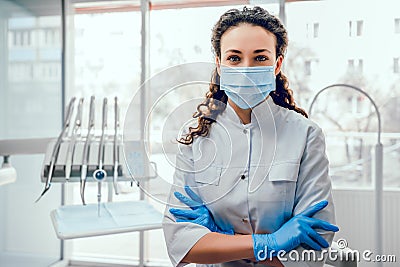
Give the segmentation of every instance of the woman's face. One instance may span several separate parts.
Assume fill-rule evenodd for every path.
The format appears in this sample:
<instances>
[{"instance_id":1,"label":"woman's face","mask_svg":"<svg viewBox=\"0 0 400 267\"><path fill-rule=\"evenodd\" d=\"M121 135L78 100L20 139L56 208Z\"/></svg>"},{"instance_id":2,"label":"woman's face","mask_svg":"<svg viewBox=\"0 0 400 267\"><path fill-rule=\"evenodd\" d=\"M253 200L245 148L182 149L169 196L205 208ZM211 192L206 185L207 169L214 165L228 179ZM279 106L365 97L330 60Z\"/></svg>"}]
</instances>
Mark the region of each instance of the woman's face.
<instances>
[{"instance_id":1,"label":"woman's face","mask_svg":"<svg viewBox=\"0 0 400 267\"><path fill-rule=\"evenodd\" d=\"M275 75L279 73L282 63L283 58L280 55L276 60L276 38L272 33L259 26L255 26L250 24L241 24L227 30L221 37L221 58L216 57L217 69L220 75L220 65L232 67L244 67L267 66L273 66L276 62Z\"/></svg>"}]
</instances>

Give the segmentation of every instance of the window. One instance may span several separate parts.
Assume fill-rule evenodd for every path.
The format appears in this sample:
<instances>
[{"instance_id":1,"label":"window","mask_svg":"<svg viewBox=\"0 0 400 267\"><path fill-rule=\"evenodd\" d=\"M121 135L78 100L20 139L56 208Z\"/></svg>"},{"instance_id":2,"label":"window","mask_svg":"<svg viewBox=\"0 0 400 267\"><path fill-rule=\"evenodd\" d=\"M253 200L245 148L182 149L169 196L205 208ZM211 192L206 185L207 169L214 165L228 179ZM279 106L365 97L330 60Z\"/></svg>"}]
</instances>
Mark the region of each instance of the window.
<instances>
[{"instance_id":1,"label":"window","mask_svg":"<svg viewBox=\"0 0 400 267\"><path fill-rule=\"evenodd\" d=\"M397 35L398 34L400 33L400 18L395 18L394 21L394 31Z\"/></svg>"},{"instance_id":2,"label":"window","mask_svg":"<svg viewBox=\"0 0 400 267\"><path fill-rule=\"evenodd\" d=\"M54 45L58 45L61 43L60 40L60 33L59 29L55 29L49 28L48 29L44 29L44 37L43 44L52 46Z\"/></svg>"},{"instance_id":3,"label":"window","mask_svg":"<svg viewBox=\"0 0 400 267\"><path fill-rule=\"evenodd\" d=\"M355 21L349 21L349 35L350 37L355 36L362 36L363 32L363 20L359 20Z\"/></svg>"},{"instance_id":4,"label":"window","mask_svg":"<svg viewBox=\"0 0 400 267\"><path fill-rule=\"evenodd\" d=\"M351 38L352 34L352 21L349 21L349 35Z\"/></svg>"},{"instance_id":5,"label":"window","mask_svg":"<svg viewBox=\"0 0 400 267\"><path fill-rule=\"evenodd\" d=\"M17 139L46 138L50 136L57 136L60 130L62 108L61 103L62 95L61 76L50 81L37 79L35 75L43 61L37 54L41 53L48 53L48 49L41 47L36 43L37 35L43 26L47 26L47 20L57 21L51 26L61 28L61 1L49 1L41 5L37 2L29 1L20 2L14 1L0 1L0 105L3 109L0 113L0 140ZM29 262L28 266L49 266L55 263L59 258L61 246L59 240L49 227L49 217L40 215L48 215L50 211L57 208L61 203L56 184L47 195L36 206L29 205L37 196L42 188L40 184L40 168L44 155L23 155L16 157L11 156L11 161L17 170L18 178L22 183L15 183L9 186L1 187L0 198L0 232L8 235L0 234L0 266L15 266L22 264L21 260ZM19 214L23 214L25 218L34 218L27 227ZM37 240L38 235L47 237L40 241L40 246L28 240ZM61 71L61 63L59 57L53 62ZM51 52L61 50L61 46L56 46ZM33 173L37 174L35 178L31 179ZM13 160L18 160L16 167ZM27 191L26 187L35 189ZM17 168L21 164L23 170Z\"/></svg>"},{"instance_id":6,"label":"window","mask_svg":"<svg viewBox=\"0 0 400 267\"><path fill-rule=\"evenodd\" d=\"M313 37L316 38L318 37L319 33L319 23L314 23L313 32Z\"/></svg>"},{"instance_id":7,"label":"window","mask_svg":"<svg viewBox=\"0 0 400 267\"><path fill-rule=\"evenodd\" d=\"M400 73L399 60L400 59L398 56L397 58L393 58L393 73Z\"/></svg>"},{"instance_id":8,"label":"window","mask_svg":"<svg viewBox=\"0 0 400 267\"><path fill-rule=\"evenodd\" d=\"M353 59L349 59L348 62L348 71L353 72L362 73L363 71L363 59L359 59L357 60Z\"/></svg>"},{"instance_id":9,"label":"window","mask_svg":"<svg viewBox=\"0 0 400 267\"><path fill-rule=\"evenodd\" d=\"M319 60L317 59L312 59L310 60L306 60L304 63L304 73L306 76L310 76L313 75L316 69L319 62Z\"/></svg>"},{"instance_id":10,"label":"window","mask_svg":"<svg viewBox=\"0 0 400 267\"><path fill-rule=\"evenodd\" d=\"M15 47L27 47L32 45L32 35L31 30L15 30L11 31L12 46Z\"/></svg>"},{"instance_id":11,"label":"window","mask_svg":"<svg viewBox=\"0 0 400 267\"><path fill-rule=\"evenodd\" d=\"M359 59L358 62L357 71L360 73L364 72L363 71L363 59Z\"/></svg>"},{"instance_id":12,"label":"window","mask_svg":"<svg viewBox=\"0 0 400 267\"><path fill-rule=\"evenodd\" d=\"M354 60L353 59L349 59L348 62L348 68L349 70L353 70L354 68Z\"/></svg>"},{"instance_id":13,"label":"window","mask_svg":"<svg viewBox=\"0 0 400 267\"><path fill-rule=\"evenodd\" d=\"M9 69L8 76L10 82L21 83L28 81L31 81L33 78L33 67L32 63L26 62L17 63L12 61L9 65Z\"/></svg>"},{"instance_id":14,"label":"window","mask_svg":"<svg viewBox=\"0 0 400 267\"><path fill-rule=\"evenodd\" d=\"M363 21L357 21L357 30L356 34L357 36L361 36L362 35L363 27Z\"/></svg>"},{"instance_id":15,"label":"window","mask_svg":"<svg viewBox=\"0 0 400 267\"><path fill-rule=\"evenodd\" d=\"M308 60L306 61L305 62L305 66L304 71L305 69L305 75L311 75L311 62L312 61Z\"/></svg>"},{"instance_id":16,"label":"window","mask_svg":"<svg viewBox=\"0 0 400 267\"><path fill-rule=\"evenodd\" d=\"M70 19L74 22L69 24L67 30L73 43L67 44L67 68L73 69L68 77L66 92L68 101L72 96L81 96L85 98L84 103L83 116L88 117L88 103L91 95L96 95L96 106L104 97L108 97L109 103L109 110L111 105L110 100L117 96L119 100L120 114L125 114L131 101L132 94L140 85L140 40L141 18L139 12L127 10L126 12L102 12L99 7L99 13L91 14L77 13ZM106 256L119 261L118 255L122 255L131 261L139 257L137 249L131 249L136 247L140 236L136 233L114 235L109 238L105 236L94 237L86 240L82 239L71 240L73 248L70 252L73 257L90 257L94 259ZM41 42L47 47L54 47L60 40L60 31L51 27L42 28ZM38 75L47 80L53 80L57 75L61 75L61 69L57 69L50 63L42 65ZM131 194L114 196L112 201L131 200L137 197L136 190ZM87 184L86 191L87 202L94 196L95 185ZM74 191L66 201L80 203L78 191ZM134 111L135 121L139 121L140 106L136 105ZM106 252L102 252L97 248L106 246L111 243ZM79 185L71 184L72 190L79 190ZM121 183L124 189L129 190L129 186ZM118 248L119 244L125 244L123 249ZM109 2L110 7L114 7L113 2ZM165 249L160 249L160 255ZM93 7L98 7L96 2ZM100 119L101 114L96 120Z\"/></svg>"},{"instance_id":17,"label":"window","mask_svg":"<svg viewBox=\"0 0 400 267\"><path fill-rule=\"evenodd\" d=\"M37 80L44 81L48 81L57 80L61 78L61 70L59 65L55 62L42 62L44 63L37 64L37 68L36 70L35 77Z\"/></svg>"},{"instance_id":18,"label":"window","mask_svg":"<svg viewBox=\"0 0 400 267\"><path fill-rule=\"evenodd\" d=\"M306 26L306 37L308 38L312 37L313 38L318 38L319 36L319 24L318 22L316 23L307 23Z\"/></svg>"}]
</instances>

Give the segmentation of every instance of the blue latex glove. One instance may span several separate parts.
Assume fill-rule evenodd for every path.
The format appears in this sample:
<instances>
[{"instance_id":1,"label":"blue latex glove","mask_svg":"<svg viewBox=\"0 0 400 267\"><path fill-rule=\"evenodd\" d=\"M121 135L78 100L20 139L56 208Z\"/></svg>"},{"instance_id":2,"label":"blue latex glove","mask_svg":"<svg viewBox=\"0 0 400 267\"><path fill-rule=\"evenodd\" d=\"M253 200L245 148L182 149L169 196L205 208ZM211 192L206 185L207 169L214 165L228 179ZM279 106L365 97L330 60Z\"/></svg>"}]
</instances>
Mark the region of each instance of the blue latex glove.
<instances>
[{"instance_id":1,"label":"blue latex glove","mask_svg":"<svg viewBox=\"0 0 400 267\"><path fill-rule=\"evenodd\" d=\"M170 213L174 215L178 222L189 222L193 223L207 227L210 231L225 234L233 235L234 233L233 229L228 230L224 230L219 227L215 222L211 214L208 209L203 203L200 197L191 190L189 186L184 186L185 190L190 198L187 197L178 192L174 192L175 197L183 203L190 207L192 209L190 210L171 208L169 209Z\"/></svg>"},{"instance_id":2,"label":"blue latex glove","mask_svg":"<svg viewBox=\"0 0 400 267\"><path fill-rule=\"evenodd\" d=\"M310 247L315 250L321 250L321 247L327 248L330 244L313 229L323 229L329 231L337 232L339 229L338 227L322 220L311 218L313 215L327 206L328 201L324 200L308 208L301 213L293 217L288 221L279 229L275 232L270 234L253 234L253 246L255 259L258 261L262 261L272 257L277 256L278 252L281 250L288 252L296 248L300 245L303 244Z\"/></svg>"}]
</instances>

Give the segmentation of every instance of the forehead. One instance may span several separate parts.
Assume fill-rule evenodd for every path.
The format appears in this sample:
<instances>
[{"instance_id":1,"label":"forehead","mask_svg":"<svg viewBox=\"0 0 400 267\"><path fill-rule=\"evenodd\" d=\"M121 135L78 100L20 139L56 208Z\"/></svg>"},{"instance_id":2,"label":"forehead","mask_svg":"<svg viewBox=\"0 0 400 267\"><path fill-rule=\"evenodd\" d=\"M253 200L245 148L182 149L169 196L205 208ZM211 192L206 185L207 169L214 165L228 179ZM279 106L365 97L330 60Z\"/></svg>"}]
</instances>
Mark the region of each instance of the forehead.
<instances>
[{"instance_id":1,"label":"forehead","mask_svg":"<svg viewBox=\"0 0 400 267\"><path fill-rule=\"evenodd\" d=\"M244 50L252 50L252 51L263 48L266 48L275 53L276 39L275 35L262 27L249 24L240 24L237 26L232 27L225 32L224 33L221 38L221 52L224 53L224 51L231 49Z\"/></svg>"}]
</instances>

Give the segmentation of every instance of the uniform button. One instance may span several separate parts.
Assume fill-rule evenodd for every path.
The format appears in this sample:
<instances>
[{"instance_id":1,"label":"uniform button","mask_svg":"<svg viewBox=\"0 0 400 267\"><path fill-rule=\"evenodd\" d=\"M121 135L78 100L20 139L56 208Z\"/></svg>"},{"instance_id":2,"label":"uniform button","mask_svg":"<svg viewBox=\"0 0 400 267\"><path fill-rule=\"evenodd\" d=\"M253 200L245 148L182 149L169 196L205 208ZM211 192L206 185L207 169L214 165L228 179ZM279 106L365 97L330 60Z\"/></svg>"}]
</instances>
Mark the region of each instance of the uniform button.
<instances>
[{"instance_id":1,"label":"uniform button","mask_svg":"<svg viewBox=\"0 0 400 267\"><path fill-rule=\"evenodd\" d=\"M241 174L241 178L242 180L246 178L247 177L243 174L242 176Z\"/></svg>"},{"instance_id":2,"label":"uniform button","mask_svg":"<svg viewBox=\"0 0 400 267\"><path fill-rule=\"evenodd\" d=\"M244 129L243 132L245 134L247 134L247 129Z\"/></svg>"},{"instance_id":3,"label":"uniform button","mask_svg":"<svg viewBox=\"0 0 400 267\"><path fill-rule=\"evenodd\" d=\"M244 223L248 223L248 219L246 218L242 218L242 222Z\"/></svg>"}]
</instances>

